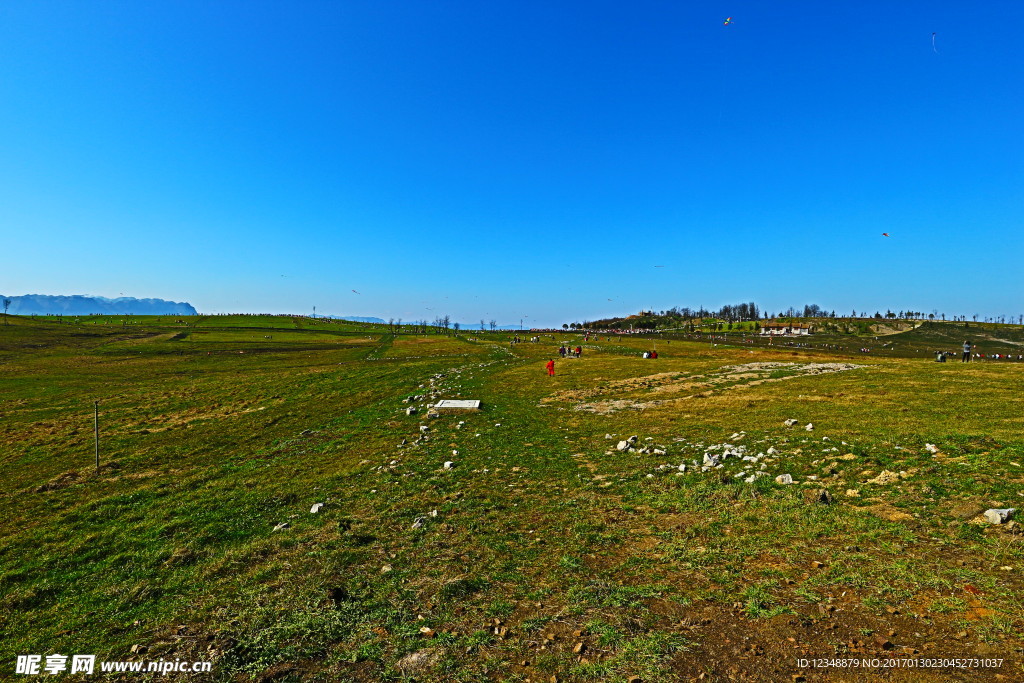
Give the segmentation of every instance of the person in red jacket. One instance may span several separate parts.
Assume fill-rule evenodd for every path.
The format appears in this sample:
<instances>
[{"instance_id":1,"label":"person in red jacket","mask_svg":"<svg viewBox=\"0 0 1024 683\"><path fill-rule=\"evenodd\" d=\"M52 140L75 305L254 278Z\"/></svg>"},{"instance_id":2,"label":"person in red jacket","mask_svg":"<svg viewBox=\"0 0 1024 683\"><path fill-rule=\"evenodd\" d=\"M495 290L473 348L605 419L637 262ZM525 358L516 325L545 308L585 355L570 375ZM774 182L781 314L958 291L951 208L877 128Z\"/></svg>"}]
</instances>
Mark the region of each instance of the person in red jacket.
<instances>
[{"instance_id":1,"label":"person in red jacket","mask_svg":"<svg viewBox=\"0 0 1024 683\"><path fill-rule=\"evenodd\" d=\"M553 358L548 360L546 367L549 376L555 376L555 371L554 367L555 367Z\"/></svg>"}]
</instances>

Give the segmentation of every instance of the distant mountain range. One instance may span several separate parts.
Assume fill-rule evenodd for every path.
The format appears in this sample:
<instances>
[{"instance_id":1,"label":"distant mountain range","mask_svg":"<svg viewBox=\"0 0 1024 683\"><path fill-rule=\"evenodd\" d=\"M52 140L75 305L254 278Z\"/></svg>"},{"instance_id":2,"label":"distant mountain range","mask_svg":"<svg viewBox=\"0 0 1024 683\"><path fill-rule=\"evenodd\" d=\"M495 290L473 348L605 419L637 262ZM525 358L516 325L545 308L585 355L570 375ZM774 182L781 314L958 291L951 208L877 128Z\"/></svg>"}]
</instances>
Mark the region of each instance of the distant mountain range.
<instances>
[{"instance_id":1,"label":"distant mountain range","mask_svg":"<svg viewBox=\"0 0 1024 683\"><path fill-rule=\"evenodd\" d=\"M195 308L186 302L175 302L152 298L139 299L132 297L122 297L114 299L97 296L73 295L45 295L30 294L21 296L0 296L11 301L8 313L15 315L49 315L54 314L67 315L116 314L151 315L173 315L194 316L198 314Z\"/></svg>"}]
</instances>

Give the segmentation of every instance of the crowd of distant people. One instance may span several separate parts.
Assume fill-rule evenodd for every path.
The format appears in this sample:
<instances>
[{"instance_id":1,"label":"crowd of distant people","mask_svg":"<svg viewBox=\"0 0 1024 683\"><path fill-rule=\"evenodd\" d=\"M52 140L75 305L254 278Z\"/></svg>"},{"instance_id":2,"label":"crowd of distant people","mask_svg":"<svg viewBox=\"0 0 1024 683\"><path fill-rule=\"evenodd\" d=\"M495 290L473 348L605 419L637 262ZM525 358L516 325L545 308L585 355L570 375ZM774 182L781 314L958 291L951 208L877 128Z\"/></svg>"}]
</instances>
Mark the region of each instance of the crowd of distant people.
<instances>
[{"instance_id":1,"label":"crowd of distant people","mask_svg":"<svg viewBox=\"0 0 1024 683\"><path fill-rule=\"evenodd\" d=\"M574 348L563 345L558 350L559 355L563 358L569 357L580 358L582 351L582 346L577 346Z\"/></svg>"}]
</instances>

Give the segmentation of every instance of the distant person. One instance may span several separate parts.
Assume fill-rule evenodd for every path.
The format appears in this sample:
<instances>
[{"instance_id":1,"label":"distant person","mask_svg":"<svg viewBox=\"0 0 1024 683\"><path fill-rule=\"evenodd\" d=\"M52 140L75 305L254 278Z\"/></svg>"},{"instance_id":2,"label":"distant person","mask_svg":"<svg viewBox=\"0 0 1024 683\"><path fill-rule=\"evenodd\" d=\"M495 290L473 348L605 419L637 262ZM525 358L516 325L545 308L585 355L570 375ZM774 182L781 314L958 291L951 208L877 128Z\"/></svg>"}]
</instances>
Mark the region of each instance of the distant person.
<instances>
[{"instance_id":1,"label":"distant person","mask_svg":"<svg viewBox=\"0 0 1024 683\"><path fill-rule=\"evenodd\" d=\"M579 358L581 354L582 350L581 346L577 346L575 350L575 354L577 358Z\"/></svg>"},{"instance_id":2,"label":"distant person","mask_svg":"<svg viewBox=\"0 0 1024 683\"><path fill-rule=\"evenodd\" d=\"M648 359L650 356L649 352L645 351L642 356L644 360L645 359Z\"/></svg>"},{"instance_id":3,"label":"distant person","mask_svg":"<svg viewBox=\"0 0 1024 683\"><path fill-rule=\"evenodd\" d=\"M563 359L566 355L566 347L562 345L559 349L559 354Z\"/></svg>"},{"instance_id":4,"label":"distant person","mask_svg":"<svg viewBox=\"0 0 1024 683\"><path fill-rule=\"evenodd\" d=\"M555 363L553 359L549 359L545 367L546 367L549 376L555 376Z\"/></svg>"},{"instance_id":5,"label":"distant person","mask_svg":"<svg viewBox=\"0 0 1024 683\"><path fill-rule=\"evenodd\" d=\"M963 351L962 362L969 362L971 355L971 344L969 341L965 341L963 345Z\"/></svg>"},{"instance_id":6,"label":"distant person","mask_svg":"<svg viewBox=\"0 0 1024 683\"><path fill-rule=\"evenodd\" d=\"M655 350L653 351L651 351L650 356L651 359L657 359L658 357L657 351Z\"/></svg>"}]
</instances>

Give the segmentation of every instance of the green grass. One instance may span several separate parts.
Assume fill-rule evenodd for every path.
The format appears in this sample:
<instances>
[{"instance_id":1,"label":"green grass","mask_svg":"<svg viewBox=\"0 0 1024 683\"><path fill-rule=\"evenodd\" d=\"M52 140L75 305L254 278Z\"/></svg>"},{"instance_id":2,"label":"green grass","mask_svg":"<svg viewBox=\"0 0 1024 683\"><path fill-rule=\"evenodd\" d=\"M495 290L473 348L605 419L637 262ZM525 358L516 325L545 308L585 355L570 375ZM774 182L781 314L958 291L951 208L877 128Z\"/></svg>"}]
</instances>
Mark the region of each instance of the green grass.
<instances>
[{"instance_id":1,"label":"green grass","mask_svg":"<svg viewBox=\"0 0 1024 683\"><path fill-rule=\"evenodd\" d=\"M1024 563L1019 535L970 523L971 509L1018 504L1024 481L1019 397L1024 364L936 364L927 359L855 356L818 349L756 348L659 339L655 362L638 357L653 340L556 335L556 342L509 344L510 334L392 335L386 327L271 316L213 316L196 319L95 317L75 322L13 317L0 331L3 393L0 415L5 512L0 528L0 660L27 653L90 652L107 659L128 659L132 644L147 644L153 657L214 660L217 680L243 680L277 667L293 667L292 680L523 680L556 674L567 680L666 680L726 664L681 623L681 616L709 611L739 633L779 619L811 619L825 605L841 603L852 627L885 632L896 605L935 641L967 628L981 641L1019 645L1024 616L1018 570ZM779 451L762 479L734 478L738 457L723 470L677 472L716 443L746 444L749 452ZM482 399L480 412L426 417L430 395ZM583 359L558 361L554 379L543 372L553 344L566 338L585 346ZM103 468L93 470L92 401L99 400ZM409 674L402 658L427 649L437 655L429 669ZM809 376L800 367L837 360L862 368ZM618 452L614 444L634 433L652 453ZM804 491L828 487L833 505L808 503ZM884 469L907 475L891 485L867 483ZM734 370L749 363L787 363L751 372ZM980 617L965 584L985 597ZM775 484L779 473L791 473L797 485Z\"/></svg>"}]
</instances>

